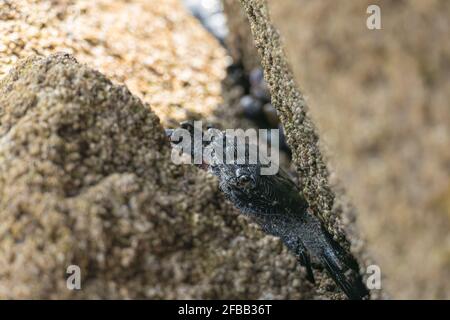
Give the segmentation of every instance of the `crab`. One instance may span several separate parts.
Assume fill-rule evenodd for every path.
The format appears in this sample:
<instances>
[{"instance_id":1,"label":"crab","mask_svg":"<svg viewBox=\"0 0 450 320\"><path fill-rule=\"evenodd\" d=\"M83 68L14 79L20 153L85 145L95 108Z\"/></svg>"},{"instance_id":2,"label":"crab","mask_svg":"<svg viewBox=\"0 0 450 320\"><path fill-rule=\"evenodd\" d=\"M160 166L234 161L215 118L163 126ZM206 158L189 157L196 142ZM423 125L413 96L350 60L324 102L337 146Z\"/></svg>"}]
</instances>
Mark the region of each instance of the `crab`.
<instances>
[{"instance_id":1,"label":"crab","mask_svg":"<svg viewBox=\"0 0 450 320\"><path fill-rule=\"evenodd\" d=\"M281 168L273 175L261 175L263 165L261 161L254 163L234 161L225 163L217 158L217 154L213 152L207 157L203 157L202 161L196 165L209 172L218 178L220 189L228 200L245 215L256 221L265 232L281 239L286 246L297 258L299 262L306 270L306 277L310 282L315 283L312 262L316 265L322 265L337 284L350 299L366 299L369 293L362 280L359 270L358 264L352 256L343 249L332 237L318 218L314 215L305 198L298 187L286 172ZM209 142L202 141L201 148L222 146L224 150L236 154L235 146L224 131ZM180 124L180 128L188 131L191 138L195 134L203 136L217 129L210 127L205 131L197 132L192 122L188 121ZM172 139L175 129L166 129L166 135ZM198 152L199 148L192 148L191 155ZM180 141L171 141L174 148Z\"/></svg>"}]
</instances>

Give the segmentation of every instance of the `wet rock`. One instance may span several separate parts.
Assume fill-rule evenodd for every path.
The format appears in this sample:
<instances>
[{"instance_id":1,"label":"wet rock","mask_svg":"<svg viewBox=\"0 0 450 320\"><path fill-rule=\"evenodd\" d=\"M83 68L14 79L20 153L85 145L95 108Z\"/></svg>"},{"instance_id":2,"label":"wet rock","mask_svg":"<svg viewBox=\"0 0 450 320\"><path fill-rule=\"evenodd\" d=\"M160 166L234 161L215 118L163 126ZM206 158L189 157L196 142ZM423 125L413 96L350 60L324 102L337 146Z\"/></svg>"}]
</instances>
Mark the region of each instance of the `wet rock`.
<instances>
[{"instance_id":1,"label":"wet rock","mask_svg":"<svg viewBox=\"0 0 450 320\"><path fill-rule=\"evenodd\" d=\"M244 95L240 100L240 106L242 109L245 116L251 119L257 119L261 117L262 111L262 104L261 102L250 95Z\"/></svg>"},{"instance_id":2,"label":"wet rock","mask_svg":"<svg viewBox=\"0 0 450 320\"><path fill-rule=\"evenodd\" d=\"M263 103L271 102L270 101L270 92L266 82L265 82L262 69L261 68L257 68L253 70L252 70L249 75L249 81L251 85L251 87L250 91L253 96L258 99Z\"/></svg>"},{"instance_id":3,"label":"wet rock","mask_svg":"<svg viewBox=\"0 0 450 320\"><path fill-rule=\"evenodd\" d=\"M269 125L273 128L277 128L279 123L278 115L276 109L270 103L266 103L263 107L263 112L266 119Z\"/></svg>"},{"instance_id":4,"label":"wet rock","mask_svg":"<svg viewBox=\"0 0 450 320\"><path fill-rule=\"evenodd\" d=\"M244 92L249 92L249 94L242 96L239 102L239 106L242 110L244 115L255 122L260 128L277 128L279 123L277 112L270 103L270 92L266 82L265 83L263 72L261 68L255 68L248 74L246 74L242 66L238 64L233 64L234 68L228 70L229 74L227 75L232 79L238 79L238 75L240 81L234 81L236 86L242 86Z\"/></svg>"},{"instance_id":5,"label":"wet rock","mask_svg":"<svg viewBox=\"0 0 450 320\"><path fill-rule=\"evenodd\" d=\"M260 68L255 68L250 72L249 77L250 84L255 87L258 86L260 86L264 81L264 77L263 70Z\"/></svg>"}]
</instances>

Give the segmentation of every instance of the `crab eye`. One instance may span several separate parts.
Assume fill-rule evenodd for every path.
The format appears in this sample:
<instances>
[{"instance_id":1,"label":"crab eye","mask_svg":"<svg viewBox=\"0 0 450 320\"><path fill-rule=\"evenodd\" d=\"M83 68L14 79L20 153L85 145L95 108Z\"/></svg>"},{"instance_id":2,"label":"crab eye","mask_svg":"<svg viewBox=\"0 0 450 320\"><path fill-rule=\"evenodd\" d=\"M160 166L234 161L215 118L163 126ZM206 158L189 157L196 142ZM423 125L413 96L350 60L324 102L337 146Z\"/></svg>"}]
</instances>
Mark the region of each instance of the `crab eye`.
<instances>
[{"instance_id":1,"label":"crab eye","mask_svg":"<svg viewBox=\"0 0 450 320\"><path fill-rule=\"evenodd\" d=\"M238 186L243 187L247 186L251 181L251 177L247 175L240 175L238 178Z\"/></svg>"}]
</instances>

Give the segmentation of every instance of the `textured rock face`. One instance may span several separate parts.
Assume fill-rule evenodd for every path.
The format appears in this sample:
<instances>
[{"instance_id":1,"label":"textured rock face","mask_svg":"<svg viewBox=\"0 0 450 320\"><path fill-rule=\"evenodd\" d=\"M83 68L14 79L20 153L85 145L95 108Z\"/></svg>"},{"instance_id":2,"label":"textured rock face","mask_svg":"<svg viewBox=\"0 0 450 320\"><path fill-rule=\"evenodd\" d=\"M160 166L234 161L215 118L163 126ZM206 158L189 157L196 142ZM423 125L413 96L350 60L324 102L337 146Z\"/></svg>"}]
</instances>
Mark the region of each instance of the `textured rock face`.
<instances>
[{"instance_id":1,"label":"textured rock face","mask_svg":"<svg viewBox=\"0 0 450 320\"><path fill-rule=\"evenodd\" d=\"M18 59L27 57L33 54L47 55L57 52L66 52L75 56L80 63L85 63L104 74L114 82L127 85L131 92L146 102L152 105L152 109L166 126L169 121L180 121L195 115L203 118L211 115L221 101L221 80L225 75L226 60L224 48L185 10L180 0L98 0L94 1L74 0L0 0L0 77L6 74Z\"/></svg>"},{"instance_id":2,"label":"textured rock face","mask_svg":"<svg viewBox=\"0 0 450 320\"><path fill-rule=\"evenodd\" d=\"M260 232L258 228L240 216L223 199L217 188L216 181L192 167L174 166L170 160L170 149L157 117L124 87L114 85L101 74L77 63L71 56L61 54L43 58L33 57L21 62L0 83L0 298L7 298L270 298L334 298L341 297L328 287L329 281L318 276L319 283L325 283L317 291L306 282L298 265L277 240ZM66 289L66 267L72 264L80 265L82 275L80 292Z\"/></svg>"},{"instance_id":3,"label":"textured rock face","mask_svg":"<svg viewBox=\"0 0 450 320\"><path fill-rule=\"evenodd\" d=\"M450 298L450 265L450 147L450 44L448 40L450 27L450 2L445 0L429 1L348 1L268 0L270 12L274 22L281 32L296 78L309 96L310 113L321 134L321 140L326 143L331 166L344 185L358 210L358 223L384 275L382 284L394 298L409 299ZM368 30L366 26L366 8L372 4L380 5L382 17L382 30Z\"/></svg>"}]
</instances>

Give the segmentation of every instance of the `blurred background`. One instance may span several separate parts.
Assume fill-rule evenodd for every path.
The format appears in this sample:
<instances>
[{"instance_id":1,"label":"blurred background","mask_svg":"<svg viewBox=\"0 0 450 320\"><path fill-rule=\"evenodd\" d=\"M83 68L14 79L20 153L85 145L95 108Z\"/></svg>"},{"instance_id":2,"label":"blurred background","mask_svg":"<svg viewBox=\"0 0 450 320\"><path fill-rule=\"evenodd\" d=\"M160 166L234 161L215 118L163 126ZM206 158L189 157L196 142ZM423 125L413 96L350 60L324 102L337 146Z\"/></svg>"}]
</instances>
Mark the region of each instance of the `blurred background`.
<instances>
[{"instance_id":1,"label":"blurred background","mask_svg":"<svg viewBox=\"0 0 450 320\"><path fill-rule=\"evenodd\" d=\"M343 183L353 203L358 208L358 225L382 271L384 288L395 298L450 298L450 73L450 3L446 1L351 1L269 0L269 4L274 22L281 32L298 83L309 100L310 113L318 128L332 168ZM382 30L367 30L365 22L368 16L365 12L369 4L378 4L381 10Z\"/></svg>"},{"instance_id":2,"label":"blurred background","mask_svg":"<svg viewBox=\"0 0 450 320\"><path fill-rule=\"evenodd\" d=\"M450 2L445 0L372 1L290 0L268 0L272 20L280 32L296 79L309 104L311 116L318 128L323 148L334 177L342 183L357 211L357 224L371 254L381 267L383 287L391 298L416 299L450 298L450 41ZM243 89L233 88L236 92L223 92L223 82L234 61L224 46L229 30L219 1L167 0L104 0L94 1L72 0L0 0L0 77L7 74L16 61L31 54L47 54L60 51L72 52L79 61L99 70L118 83L126 84L132 92L150 104L165 126L190 118L201 118L228 126L248 120L234 119L243 113L223 110L228 95L241 97ZM381 30L370 30L366 27L367 7L376 3L381 9ZM258 67L258 59L254 53L250 57ZM251 47L251 39L240 37Z\"/></svg>"}]
</instances>

